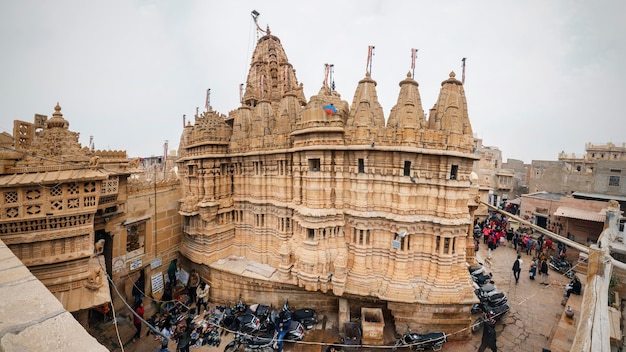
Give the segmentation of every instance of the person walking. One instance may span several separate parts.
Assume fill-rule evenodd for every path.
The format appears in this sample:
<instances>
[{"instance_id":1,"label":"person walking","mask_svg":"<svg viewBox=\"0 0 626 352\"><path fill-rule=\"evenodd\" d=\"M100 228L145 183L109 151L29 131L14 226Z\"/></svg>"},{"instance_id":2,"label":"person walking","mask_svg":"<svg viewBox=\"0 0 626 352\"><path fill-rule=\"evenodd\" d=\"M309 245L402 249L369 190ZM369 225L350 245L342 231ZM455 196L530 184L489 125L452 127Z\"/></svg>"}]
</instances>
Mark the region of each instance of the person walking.
<instances>
[{"instance_id":1,"label":"person walking","mask_svg":"<svg viewBox=\"0 0 626 352\"><path fill-rule=\"evenodd\" d=\"M207 306L209 297L209 290L210 286L206 283L205 282L201 282L197 289L196 293L197 297L197 304L198 314L201 314L200 310L203 305L204 305L204 310L207 310Z\"/></svg>"},{"instance_id":2,"label":"person walking","mask_svg":"<svg viewBox=\"0 0 626 352\"><path fill-rule=\"evenodd\" d=\"M135 326L136 330L136 332L133 338L133 342L134 341L140 337L141 332L142 322L140 318L143 318L144 312L144 306L142 301L141 301L136 305L135 310L135 312L133 322Z\"/></svg>"},{"instance_id":3,"label":"person walking","mask_svg":"<svg viewBox=\"0 0 626 352\"><path fill-rule=\"evenodd\" d=\"M177 260L175 257L170 263L167 271L168 275L169 282L172 284L172 287L176 287L177 280L176 277L177 269L178 271L177 264Z\"/></svg>"},{"instance_id":4,"label":"person walking","mask_svg":"<svg viewBox=\"0 0 626 352\"><path fill-rule=\"evenodd\" d=\"M487 319L483 320L483 333L481 343L479 347L478 352L484 352L487 347L493 352L497 352L496 337L495 325L496 321L495 321L493 312L489 312L487 315Z\"/></svg>"},{"instance_id":5,"label":"person walking","mask_svg":"<svg viewBox=\"0 0 626 352\"><path fill-rule=\"evenodd\" d=\"M145 280L144 271L142 270L141 269L139 278L137 279L133 285L132 292L132 294L134 298L134 307L137 307L140 301L144 300L143 299L144 294L143 293L145 289Z\"/></svg>"},{"instance_id":6,"label":"person walking","mask_svg":"<svg viewBox=\"0 0 626 352\"><path fill-rule=\"evenodd\" d=\"M189 304L194 303L197 301L196 296L197 289L200 283L200 277L198 273L195 269L192 269L191 272L188 283Z\"/></svg>"},{"instance_id":7,"label":"person walking","mask_svg":"<svg viewBox=\"0 0 626 352\"><path fill-rule=\"evenodd\" d=\"M184 352L189 352L191 337L191 331L189 330L188 329L186 325L182 324L180 328L180 332L177 333L177 351Z\"/></svg>"},{"instance_id":8,"label":"person walking","mask_svg":"<svg viewBox=\"0 0 626 352\"><path fill-rule=\"evenodd\" d=\"M541 284L545 285L549 285L548 278L548 266L547 261L545 257L542 257L541 260L540 266Z\"/></svg>"},{"instance_id":9,"label":"person walking","mask_svg":"<svg viewBox=\"0 0 626 352\"><path fill-rule=\"evenodd\" d=\"M520 275L521 269L523 262L521 259L521 255L519 254L518 253L517 258L514 263L512 269L516 284L518 283Z\"/></svg>"},{"instance_id":10,"label":"person walking","mask_svg":"<svg viewBox=\"0 0 626 352\"><path fill-rule=\"evenodd\" d=\"M537 262L537 258L535 257L533 257L531 262L529 271L530 279L531 280L535 280L535 275L536 277L538 263Z\"/></svg>"}]
</instances>

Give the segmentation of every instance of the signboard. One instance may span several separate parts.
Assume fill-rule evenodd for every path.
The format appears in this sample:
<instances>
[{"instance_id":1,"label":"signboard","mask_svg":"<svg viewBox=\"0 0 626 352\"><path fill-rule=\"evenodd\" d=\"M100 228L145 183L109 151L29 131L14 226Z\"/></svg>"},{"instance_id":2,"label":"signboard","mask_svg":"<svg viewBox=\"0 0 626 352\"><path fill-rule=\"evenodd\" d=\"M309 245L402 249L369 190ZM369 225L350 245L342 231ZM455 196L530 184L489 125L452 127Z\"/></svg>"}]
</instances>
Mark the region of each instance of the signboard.
<instances>
[{"instance_id":1,"label":"signboard","mask_svg":"<svg viewBox=\"0 0 626 352\"><path fill-rule=\"evenodd\" d=\"M112 268L113 272L117 273L124 269L125 264L126 260L126 256L124 255L121 256L113 258L112 263Z\"/></svg>"},{"instance_id":2,"label":"signboard","mask_svg":"<svg viewBox=\"0 0 626 352\"><path fill-rule=\"evenodd\" d=\"M140 258L133 260L130 263L130 270L137 270L135 269L141 268L142 264L142 259Z\"/></svg>"},{"instance_id":3,"label":"signboard","mask_svg":"<svg viewBox=\"0 0 626 352\"><path fill-rule=\"evenodd\" d=\"M151 269L154 269L162 265L162 258L155 258L151 263Z\"/></svg>"},{"instance_id":4,"label":"signboard","mask_svg":"<svg viewBox=\"0 0 626 352\"><path fill-rule=\"evenodd\" d=\"M159 272L151 276L151 280L152 292L159 292L163 290L164 286L163 276L162 272Z\"/></svg>"},{"instance_id":5,"label":"signboard","mask_svg":"<svg viewBox=\"0 0 626 352\"><path fill-rule=\"evenodd\" d=\"M176 275L178 280L186 286L189 278L189 273L188 273L183 269L181 269L177 271Z\"/></svg>"}]
</instances>

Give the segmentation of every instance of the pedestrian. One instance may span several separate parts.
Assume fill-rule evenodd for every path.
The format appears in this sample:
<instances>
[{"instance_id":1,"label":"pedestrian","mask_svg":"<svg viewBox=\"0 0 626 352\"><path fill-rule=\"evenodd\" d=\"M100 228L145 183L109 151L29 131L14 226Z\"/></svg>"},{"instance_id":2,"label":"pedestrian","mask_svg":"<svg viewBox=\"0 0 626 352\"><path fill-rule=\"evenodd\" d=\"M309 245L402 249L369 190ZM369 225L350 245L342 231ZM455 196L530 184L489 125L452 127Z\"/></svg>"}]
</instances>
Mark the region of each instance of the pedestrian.
<instances>
[{"instance_id":1,"label":"pedestrian","mask_svg":"<svg viewBox=\"0 0 626 352\"><path fill-rule=\"evenodd\" d=\"M543 239L543 235L538 238L538 239L535 243L535 256L540 257L542 254Z\"/></svg>"},{"instance_id":2,"label":"pedestrian","mask_svg":"<svg viewBox=\"0 0 626 352\"><path fill-rule=\"evenodd\" d=\"M545 285L549 285L548 278L548 266L547 261L545 257L542 257L541 260L540 266L541 284Z\"/></svg>"},{"instance_id":3,"label":"pedestrian","mask_svg":"<svg viewBox=\"0 0 626 352\"><path fill-rule=\"evenodd\" d=\"M535 257L533 257L531 262L529 271L530 279L531 280L535 280L535 278L537 270L538 263L537 262L537 258Z\"/></svg>"},{"instance_id":4,"label":"pedestrian","mask_svg":"<svg viewBox=\"0 0 626 352\"><path fill-rule=\"evenodd\" d=\"M492 233L489 238L488 243L488 259L492 260L492 251L496 249L497 245L496 246L497 241L495 233Z\"/></svg>"},{"instance_id":5,"label":"pedestrian","mask_svg":"<svg viewBox=\"0 0 626 352\"><path fill-rule=\"evenodd\" d=\"M341 352L342 350L339 346L333 345L327 347L326 352Z\"/></svg>"},{"instance_id":6,"label":"pedestrian","mask_svg":"<svg viewBox=\"0 0 626 352\"><path fill-rule=\"evenodd\" d=\"M206 283L203 280L198 287L196 292L197 298L197 304L198 314L200 314L200 310L203 305L204 305L204 310L207 310L207 305L209 298L209 290L210 286Z\"/></svg>"},{"instance_id":7,"label":"pedestrian","mask_svg":"<svg viewBox=\"0 0 626 352\"><path fill-rule=\"evenodd\" d=\"M532 237L529 237L526 243L526 253L527 255L531 255L532 251L534 247L534 239L533 241Z\"/></svg>"},{"instance_id":8,"label":"pedestrian","mask_svg":"<svg viewBox=\"0 0 626 352\"><path fill-rule=\"evenodd\" d=\"M553 244L552 240L548 237L545 242L545 254L547 255L551 255L552 253L551 254L553 247L552 249Z\"/></svg>"},{"instance_id":9,"label":"pedestrian","mask_svg":"<svg viewBox=\"0 0 626 352\"><path fill-rule=\"evenodd\" d=\"M571 293L578 295L582 294L581 293L582 285L579 278L575 275L573 279L567 286L566 284L566 290L564 294L565 297L569 297Z\"/></svg>"},{"instance_id":10,"label":"pedestrian","mask_svg":"<svg viewBox=\"0 0 626 352\"><path fill-rule=\"evenodd\" d=\"M189 300L189 304L194 303L197 301L196 296L197 287L199 286L200 281L200 277L198 273L195 269L192 269L190 275L187 287L188 288Z\"/></svg>"},{"instance_id":11,"label":"pedestrian","mask_svg":"<svg viewBox=\"0 0 626 352\"><path fill-rule=\"evenodd\" d=\"M165 284L164 292L159 303L159 311L163 313L168 312L172 304L173 297L172 284L169 282ZM165 304L165 306L162 305Z\"/></svg>"},{"instance_id":12,"label":"pedestrian","mask_svg":"<svg viewBox=\"0 0 626 352\"><path fill-rule=\"evenodd\" d=\"M134 302L133 307L137 307L138 303L143 300L143 293L145 289L145 281L144 272L142 269L140 272L139 278L134 282L132 290L132 294L134 298Z\"/></svg>"},{"instance_id":13,"label":"pedestrian","mask_svg":"<svg viewBox=\"0 0 626 352\"><path fill-rule=\"evenodd\" d=\"M177 334L177 351L184 352L189 352L191 337L191 333L188 329L186 325L182 324L180 327L180 331Z\"/></svg>"},{"instance_id":14,"label":"pedestrian","mask_svg":"<svg viewBox=\"0 0 626 352\"><path fill-rule=\"evenodd\" d=\"M159 352L166 352L168 351L168 347L169 341L173 334L172 329L171 323L169 319L166 319L160 332L161 332L161 336L159 336L159 337L161 344L161 349L157 351Z\"/></svg>"},{"instance_id":15,"label":"pedestrian","mask_svg":"<svg viewBox=\"0 0 626 352\"><path fill-rule=\"evenodd\" d=\"M276 319L275 326L277 326L277 342L275 343L275 347L279 352L283 352L283 342L284 338L287 334L292 321L291 313L289 307L287 303L285 303L278 316Z\"/></svg>"},{"instance_id":16,"label":"pedestrian","mask_svg":"<svg viewBox=\"0 0 626 352\"><path fill-rule=\"evenodd\" d=\"M169 281L172 285L172 287L176 287L177 278L176 280L177 266L177 259L175 258L170 262L167 273L168 273L168 277Z\"/></svg>"},{"instance_id":17,"label":"pedestrian","mask_svg":"<svg viewBox=\"0 0 626 352\"><path fill-rule=\"evenodd\" d=\"M518 253L517 258L514 263L512 269L516 284L518 283L520 275L521 269L523 262L521 259L521 255L519 254Z\"/></svg>"},{"instance_id":18,"label":"pedestrian","mask_svg":"<svg viewBox=\"0 0 626 352\"><path fill-rule=\"evenodd\" d=\"M483 320L483 333L480 348L479 346L478 352L484 352L486 348L490 348L492 352L497 352L496 337L495 325L496 321L495 322L494 316L495 316L493 312L489 312L487 315L485 320Z\"/></svg>"},{"instance_id":19,"label":"pedestrian","mask_svg":"<svg viewBox=\"0 0 626 352\"><path fill-rule=\"evenodd\" d=\"M135 326L136 330L133 340L134 341L139 338L141 333L142 321L140 318L143 318L144 312L144 306L142 301L141 301L137 304L135 308L135 312L133 322Z\"/></svg>"}]
</instances>

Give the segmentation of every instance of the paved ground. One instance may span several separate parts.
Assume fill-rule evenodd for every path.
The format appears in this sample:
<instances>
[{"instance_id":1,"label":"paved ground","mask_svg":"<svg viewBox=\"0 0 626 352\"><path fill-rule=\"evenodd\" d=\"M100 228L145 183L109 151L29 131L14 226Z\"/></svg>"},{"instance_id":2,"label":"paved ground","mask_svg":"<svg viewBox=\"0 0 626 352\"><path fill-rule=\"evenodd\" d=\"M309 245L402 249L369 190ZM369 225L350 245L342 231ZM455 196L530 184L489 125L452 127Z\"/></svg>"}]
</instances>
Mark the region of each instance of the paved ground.
<instances>
[{"instance_id":1,"label":"paved ground","mask_svg":"<svg viewBox=\"0 0 626 352\"><path fill-rule=\"evenodd\" d=\"M546 286L539 283L539 276L534 282L528 278L528 270L531 257L523 254L523 264L520 282L516 284L511 271L516 255L515 249L507 247L500 247L493 252L492 261L484 263L493 274L497 288L507 294L511 311L496 325L498 349L504 351L539 352L549 347L549 339L561 316L564 308L561 303L564 286L570 281L553 271L550 272L550 285ZM338 332L336 328L336 317L328 316L324 324L320 323L315 329L308 331L303 343L285 345L285 352L317 352L324 351L326 346L322 342L330 343L338 341ZM144 332L138 341L133 342L134 327L131 321L126 319L118 319L118 330L124 346L123 351L132 352L155 352L160 344L152 335L146 337ZM113 351L122 351L117 340L117 334L112 323L108 322L94 327L92 334L98 336L98 340ZM477 333L470 341L449 341L443 346L443 351L457 352L476 351L480 343L481 334ZM222 344L218 347L204 346L190 349L194 351L208 351L212 352L223 351L226 344L232 340L232 333L222 337ZM479 257L487 258L486 249L482 243ZM170 341L170 351L175 351L175 343ZM390 351L389 347L369 350ZM146 306L150 311L150 302L146 301Z\"/></svg>"}]
</instances>

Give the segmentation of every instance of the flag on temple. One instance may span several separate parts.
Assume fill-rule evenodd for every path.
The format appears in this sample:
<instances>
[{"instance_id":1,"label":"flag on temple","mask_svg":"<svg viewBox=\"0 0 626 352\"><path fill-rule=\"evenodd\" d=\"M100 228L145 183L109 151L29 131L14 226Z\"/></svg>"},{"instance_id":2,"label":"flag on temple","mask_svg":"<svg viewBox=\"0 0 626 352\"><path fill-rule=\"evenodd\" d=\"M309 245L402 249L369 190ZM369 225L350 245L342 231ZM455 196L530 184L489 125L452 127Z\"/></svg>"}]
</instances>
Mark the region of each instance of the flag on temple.
<instances>
[{"instance_id":1,"label":"flag on temple","mask_svg":"<svg viewBox=\"0 0 626 352\"><path fill-rule=\"evenodd\" d=\"M323 106L324 111L329 115L331 115L337 113L337 109L335 108L333 104L331 104Z\"/></svg>"}]
</instances>

